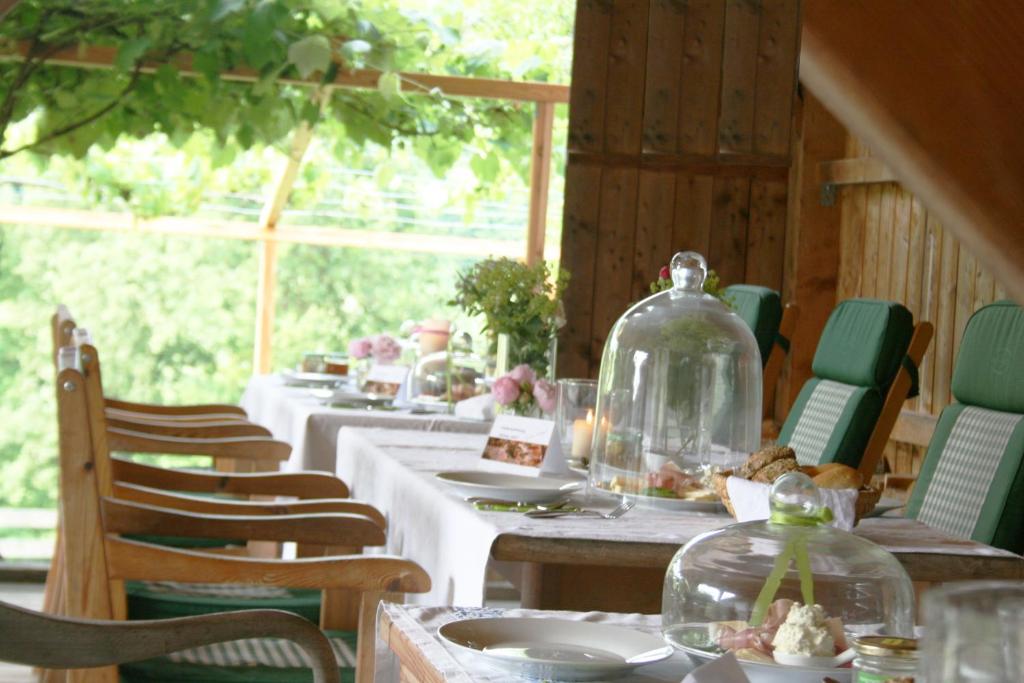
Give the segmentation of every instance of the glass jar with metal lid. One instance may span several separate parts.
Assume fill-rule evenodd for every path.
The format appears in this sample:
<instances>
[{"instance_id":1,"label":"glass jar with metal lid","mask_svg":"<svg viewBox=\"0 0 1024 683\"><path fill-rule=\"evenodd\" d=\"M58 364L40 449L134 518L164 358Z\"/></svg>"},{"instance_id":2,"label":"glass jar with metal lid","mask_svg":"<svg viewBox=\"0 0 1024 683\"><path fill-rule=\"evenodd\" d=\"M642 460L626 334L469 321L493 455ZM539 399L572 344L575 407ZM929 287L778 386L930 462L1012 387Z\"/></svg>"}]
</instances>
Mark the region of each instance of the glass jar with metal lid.
<instances>
[{"instance_id":1,"label":"glass jar with metal lid","mask_svg":"<svg viewBox=\"0 0 1024 683\"><path fill-rule=\"evenodd\" d=\"M854 646L856 654L853 664L855 674L854 683L913 683L919 656L916 639L887 636L862 636L855 641Z\"/></svg>"}]
</instances>

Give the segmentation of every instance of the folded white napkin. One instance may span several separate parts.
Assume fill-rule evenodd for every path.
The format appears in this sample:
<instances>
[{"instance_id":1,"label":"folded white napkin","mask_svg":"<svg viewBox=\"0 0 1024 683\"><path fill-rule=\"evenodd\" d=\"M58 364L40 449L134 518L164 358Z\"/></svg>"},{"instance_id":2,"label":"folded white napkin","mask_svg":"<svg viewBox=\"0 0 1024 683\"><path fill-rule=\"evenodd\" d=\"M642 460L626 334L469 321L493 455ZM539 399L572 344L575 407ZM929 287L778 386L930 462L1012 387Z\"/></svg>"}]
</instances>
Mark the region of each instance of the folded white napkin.
<instances>
[{"instance_id":1,"label":"folded white napkin","mask_svg":"<svg viewBox=\"0 0 1024 683\"><path fill-rule=\"evenodd\" d=\"M768 519L770 515L769 497L770 485L737 477L729 477L726 482L729 495L737 520L741 522ZM858 492L853 489L836 489L818 488L823 503L832 510L833 518L831 526L848 531L852 530L855 522L855 508Z\"/></svg>"},{"instance_id":2,"label":"folded white napkin","mask_svg":"<svg viewBox=\"0 0 1024 683\"><path fill-rule=\"evenodd\" d=\"M455 404L454 413L456 417L479 420L492 420L494 417L494 410L495 402L492 394L488 393L482 395L460 401Z\"/></svg>"},{"instance_id":3,"label":"folded white napkin","mask_svg":"<svg viewBox=\"0 0 1024 683\"><path fill-rule=\"evenodd\" d=\"M683 679L682 683L749 683L749 680L740 666L733 653L729 652L714 660L703 665L692 671Z\"/></svg>"}]
</instances>

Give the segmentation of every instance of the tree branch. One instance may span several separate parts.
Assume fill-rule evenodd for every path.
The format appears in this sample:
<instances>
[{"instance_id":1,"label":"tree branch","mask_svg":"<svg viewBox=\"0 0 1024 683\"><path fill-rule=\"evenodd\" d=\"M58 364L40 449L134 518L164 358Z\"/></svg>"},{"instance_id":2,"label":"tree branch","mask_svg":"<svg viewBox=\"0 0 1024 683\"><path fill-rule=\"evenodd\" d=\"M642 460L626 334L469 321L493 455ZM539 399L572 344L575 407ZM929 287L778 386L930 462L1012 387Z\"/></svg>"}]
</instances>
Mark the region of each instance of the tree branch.
<instances>
[{"instance_id":1,"label":"tree branch","mask_svg":"<svg viewBox=\"0 0 1024 683\"><path fill-rule=\"evenodd\" d=\"M133 90L139 79L143 62L138 60L129 82L121 92L107 104L91 114L75 122L66 125L52 131L30 143L23 145L12 150L0 150L0 160L14 155L20 152L35 148L52 140L72 132L99 119L120 105L128 94Z\"/></svg>"}]
</instances>

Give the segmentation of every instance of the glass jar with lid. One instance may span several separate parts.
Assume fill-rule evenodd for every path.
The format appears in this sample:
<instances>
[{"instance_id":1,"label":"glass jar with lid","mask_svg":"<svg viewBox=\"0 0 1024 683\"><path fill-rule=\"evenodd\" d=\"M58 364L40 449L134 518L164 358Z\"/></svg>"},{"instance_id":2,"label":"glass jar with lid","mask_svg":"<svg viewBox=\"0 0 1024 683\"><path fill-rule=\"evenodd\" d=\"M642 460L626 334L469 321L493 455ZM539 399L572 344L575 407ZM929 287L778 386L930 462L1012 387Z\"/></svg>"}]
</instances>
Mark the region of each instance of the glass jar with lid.
<instances>
[{"instance_id":1,"label":"glass jar with lid","mask_svg":"<svg viewBox=\"0 0 1024 683\"><path fill-rule=\"evenodd\" d=\"M422 356L417 363L410 379L409 400L423 407L446 406L485 393L487 389L484 373L486 366L485 359L471 353L456 351L441 351Z\"/></svg>"},{"instance_id":2,"label":"glass jar with lid","mask_svg":"<svg viewBox=\"0 0 1024 683\"><path fill-rule=\"evenodd\" d=\"M665 575L661 629L667 641L699 659L712 658L731 650L745 666L784 676L785 680L821 682L823 673L838 681L850 681L851 668L837 668L826 660L848 651L857 637L875 635L912 639L915 613L913 584L903 567L891 553L864 538L824 524L832 518L828 508L823 507L816 487L806 475L796 472L784 475L774 482L770 494L771 517L767 520L735 524L694 538L675 555ZM812 658L810 666L796 667L781 661L787 655Z\"/></svg>"},{"instance_id":3,"label":"glass jar with lid","mask_svg":"<svg viewBox=\"0 0 1024 683\"><path fill-rule=\"evenodd\" d=\"M760 445L761 427L762 365L756 340L748 326L724 302L702 290L708 269L704 258L695 252L676 253L671 262L672 288L644 299L626 311L610 331L602 356L589 479L591 491L626 495L641 504L670 508L686 507L687 500L712 495L707 485L714 470L738 465Z\"/></svg>"}]
</instances>

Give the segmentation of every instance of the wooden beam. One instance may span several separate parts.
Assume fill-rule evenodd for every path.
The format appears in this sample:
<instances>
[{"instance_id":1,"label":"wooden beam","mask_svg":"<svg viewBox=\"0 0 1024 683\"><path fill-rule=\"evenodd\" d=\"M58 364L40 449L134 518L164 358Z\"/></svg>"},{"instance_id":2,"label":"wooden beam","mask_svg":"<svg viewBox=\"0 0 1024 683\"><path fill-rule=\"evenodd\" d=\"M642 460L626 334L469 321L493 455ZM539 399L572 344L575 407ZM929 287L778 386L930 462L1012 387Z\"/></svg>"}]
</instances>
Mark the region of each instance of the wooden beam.
<instances>
[{"instance_id":1,"label":"wooden beam","mask_svg":"<svg viewBox=\"0 0 1024 683\"><path fill-rule=\"evenodd\" d=\"M527 237L526 264L533 265L543 260L551 167L554 114L554 104L549 102L537 102L533 131L533 142L531 162L529 221Z\"/></svg>"},{"instance_id":2,"label":"wooden beam","mask_svg":"<svg viewBox=\"0 0 1024 683\"><path fill-rule=\"evenodd\" d=\"M256 223L237 221L215 221L184 217L164 217L153 219L140 219L128 213L0 204L0 225L25 225L129 234L157 234L169 236L243 240L268 240L276 242L335 247L346 247L454 255L523 257L522 241L476 239L427 234L353 230L315 226L292 225L276 230L261 230ZM544 252L547 259L558 259L558 245L547 245Z\"/></svg>"},{"instance_id":3,"label":"wooden beam","mask_svg":"<svg viewBox=\"0 0 1024 683\"><path fill-rule=\"evenodd\" d=\"M1019 225L1024 212L1024 131L1019 123L1024 117L1024 93L1019 86L1020 66L1024 61L1024 7L1012 0L973 3L906 0L899 2L851 2L847 0L817 0L803 3L801 78L834 114L892 168L901 181L992 273L1017 300L1024 300L1024 234Z\"/></svg>"},{"instance_id":4,"label":"wooden beam","mask_svg":"<svg viewBox=\"0 0 1024 683\"><path fill-rule=\"evenodd\" d=\"M929 445L938 420L937 416L907 410L903 410L900 414L891 433L891 441L927 447Z\"/></svg>"},{"instance_id":5,"label":"wooden beam","mask_svg":"<svg viewBox=\"0 0 1024 683\"><path fill-rule=\"evenodd\" d=\"M273 324L275 315L275 305L277 254L277 241L263 240L260 247L260 261L256 300L257 304L253 367L260 375L271 372ZM313 136L313 127L304 120L294 132L290 149L267 193L267 199L260 214L258 228L270 232L276 230L277 223L287 203L303 158ZM322 104L329 92L324 91L317 94L316 99Z\"/></svg>"},{"instance_id":6,"label":"wooden beam","mask_svg":"<svg viewBox=\"0 0 1024 683\"><path fill-rule=\"evenodd\" d=\"M438 91L446 96L497 99L538 102L567 103L569 99L569 85L522 81L513 81L407 72L400 72L402 91L414 94L432 94ZM112 69L118 48L103 46L88 46L83 48L73 47L60 51L46 60L46 64L91 69ZM316 87L324 85L357 89L376 89L382 71L371 69L343 70L330 83L324 84L316 77L304 78L278 77L277 82L290 85ZM240 68L221 72L220 78L227 81L256 82L260 77L257 71ZM200 75L193 67L192 58L186 54L175 58L172 62L181 75L193 77ZM0 61L22 60L28 52L27 42L18 45L16 49L0 53ZM142 67L142 73L153 73L162 64L154 63Z\"/></svg>"},{"instance_id":7,"label":"wooden beam","mask_svg":"<svg viewBox=\"0 0 1024 683\"><path fill-rule=\"evenodd\" d=\"M818 179L820 183L837 186L894 182L898 182L898 178L881 159L870 157L863 158L841 159L822 162L818 164Z\"/></svg>"}]
</instances>

